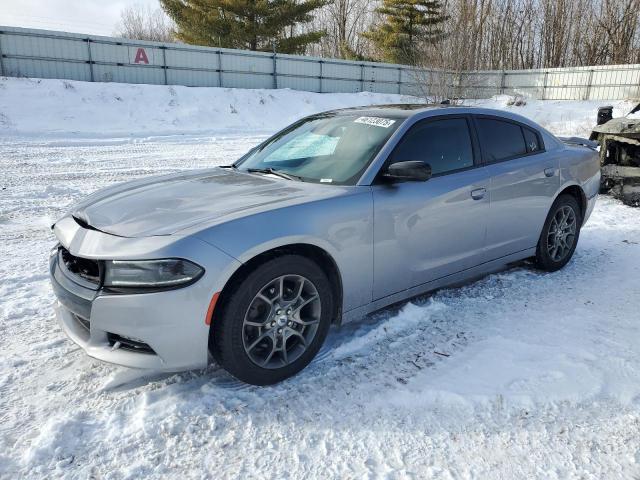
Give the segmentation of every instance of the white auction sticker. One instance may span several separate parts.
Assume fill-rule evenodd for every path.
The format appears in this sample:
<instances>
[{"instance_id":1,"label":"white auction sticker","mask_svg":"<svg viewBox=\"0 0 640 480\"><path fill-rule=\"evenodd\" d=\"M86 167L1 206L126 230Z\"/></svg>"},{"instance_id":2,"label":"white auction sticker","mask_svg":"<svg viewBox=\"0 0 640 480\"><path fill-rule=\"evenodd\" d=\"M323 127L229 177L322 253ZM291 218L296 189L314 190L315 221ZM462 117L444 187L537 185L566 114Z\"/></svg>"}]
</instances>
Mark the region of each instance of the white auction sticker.
<instances>
[{"instance_id":1,"label":"white auction sticker","mask_svg":"<svg viewBox=\"0 0 640 480\"><path fill-rule=\"evenodd\" d=\"M359 123L386 128L387 128L394 124L395 120L388 119L386 118L362 116L353 121L356 123Z\"/></svg>"}]
</instances>

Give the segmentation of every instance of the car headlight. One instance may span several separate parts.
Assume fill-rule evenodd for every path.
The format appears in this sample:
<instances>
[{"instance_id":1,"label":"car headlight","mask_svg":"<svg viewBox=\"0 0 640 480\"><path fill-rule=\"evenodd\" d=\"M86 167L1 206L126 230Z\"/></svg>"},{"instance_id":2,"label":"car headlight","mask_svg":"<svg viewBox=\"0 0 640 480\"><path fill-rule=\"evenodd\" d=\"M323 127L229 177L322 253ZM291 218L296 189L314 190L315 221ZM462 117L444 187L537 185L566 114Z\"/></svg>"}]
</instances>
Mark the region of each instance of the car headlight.
<instances>
[{"instance_id":1,"label":"car headlight","mask_svg":"<svg viewBox=\"0 0 640 480\"><path fill-rule=\"evenodd\" d=\"M202 276L204 269L188 260L180 259L159 259L155 260L138 260L134 261L122 260L105 261L104 279L103 286L108 287L168 288L173 288L187 285L194 282Z\"/></svg>"}]
</instances>

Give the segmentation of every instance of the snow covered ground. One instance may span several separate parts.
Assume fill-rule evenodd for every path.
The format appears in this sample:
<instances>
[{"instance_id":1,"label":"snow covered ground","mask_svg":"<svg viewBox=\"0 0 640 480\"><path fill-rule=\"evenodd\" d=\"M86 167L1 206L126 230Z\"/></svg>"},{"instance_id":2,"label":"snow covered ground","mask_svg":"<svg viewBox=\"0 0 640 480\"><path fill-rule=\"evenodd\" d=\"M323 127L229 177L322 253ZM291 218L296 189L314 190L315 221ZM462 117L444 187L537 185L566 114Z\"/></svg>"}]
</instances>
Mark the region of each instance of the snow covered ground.
<instances>
[{"instance_id":1,"label":"snow covered ground","mask_svg":"<svg viewBox=\"0 0 640 480\"><path fill-rule=\"evenodd\" d=\"M129 370L92 361L64 337L54 320L46 264L53 238L47 227L73 201L103 186L156 173L228 163L274 130L304 114L344 105L409 101L390 95L355 94L325 95L287 91L257 91L95 84L52 80L0 79L0 454L0 478L204 478L461 478L640 479L640 211L603 196L583 233L574 260L560 272L545 275L525 265L457 289L444 290L332 331L318 358L298 376L274 387L260 388L239 384L218 368L172 375ZM599 102L530 102L524 107L510 107L541 122L555 133L586 135ZM505 97L477 103L507 109ZM617 101L618 115L626 107Z\"/></svg>"},{"instance_id":2,"label":"snow covered ground","mask_svg":"<svg viewBox=\"0 0 640 480\"><path fill-rule=\"evenodd\" d=\"M154 136L193 135L258 132L271 133L306 115L330 109L371 104L422 102L416 97L367 93L349 94L319 94L286 89L276 90L249 90L225 88L193 88L181 86L134 85L111 83L93 83L45 79L7 78L0 80L0 136L47 138L97 138L106 139ZM622 101L548 101L528 100L525 106L508 106L509 96L504 95L488 100L468 100L467 104L495 108L506 108L532 118L558 135L588 135L595 119L598 106L610 104L614 106L614 116L620 116L629 111L635 103Z\"/></svg>"}]
</instances>

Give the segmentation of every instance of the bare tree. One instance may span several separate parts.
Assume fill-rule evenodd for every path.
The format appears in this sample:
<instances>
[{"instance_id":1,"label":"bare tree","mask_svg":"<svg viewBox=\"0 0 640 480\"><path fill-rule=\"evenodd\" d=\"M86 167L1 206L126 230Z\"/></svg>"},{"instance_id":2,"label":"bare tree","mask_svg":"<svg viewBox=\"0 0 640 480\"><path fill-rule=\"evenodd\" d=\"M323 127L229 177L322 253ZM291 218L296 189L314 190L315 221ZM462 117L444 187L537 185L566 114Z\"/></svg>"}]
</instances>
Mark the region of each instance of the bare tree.
<instances>
[{"instance_id":1,"label":"bare tree","mask_svg":"<svg viewBox=\"0 0 640 480\"><path fill-rule=\"evenodd\" d=\"M598 28L603 32L603 36L610 49L608 53L608 61L615 64L632 62L640 57L640 40L638 37L638 31L640 28L640 0L604 0L601 5L602 14L598 16Z\"/></svg>"},{"instance_id":2,"label":"bare tree","mask_svg":"<svg viewBox=\"0 0 640 480\"><path fill-rule=\"evenodd\" d=\"M447 0L444 4L446 13L450 19L444 26L444 38L435 45L418 39L420 43L419 54L410 60L415 69L416 94L432 100L481 97L502 91L503 87L495 76L481 71L636 63L640 61L640 0Z\"/></svg>"},{"instance_id":3,"label":"bare tree","mask_svg":"<svg viewBox=\"0 0 640 480\"><path fill-rule=\"evenodd\" d=\"M153 9L147 6L136 4L127 7L122 10L119 24L117 25L115 35L120 37L133 39L163 42L170 42L174 41L174 25L161 8Z\"/></svg>"},{"instance_id":4,"label":"bare tree","mask_svg":"<svg viewBox=\"0 0 640 480\"><path fill-rule=\"evenodd\" d=\"M435 67L448 69L453 57L456 71L460 67L464 70L540 68L625 63L638 63L640 57L640 0L447 0L445 4L445 12L452 20L447 27L445 39L426 52L420 63Z\"/></svg>"},{"instance_id":5,"label":"bare tree","mask_svg":"<svg viewBox=\"0 0 640 480\"><path fill-rule=\"evenodd\" d=\"M310 53L329 57L349 59L363 59L371 56L369 41L360 34L366 31L373 22L375 15L375 9L378 3L365 0L334 0L321 9L316 16L312 28L321 29L327 33L317 45L311 47Z\"/></svg>"}]
</instances>

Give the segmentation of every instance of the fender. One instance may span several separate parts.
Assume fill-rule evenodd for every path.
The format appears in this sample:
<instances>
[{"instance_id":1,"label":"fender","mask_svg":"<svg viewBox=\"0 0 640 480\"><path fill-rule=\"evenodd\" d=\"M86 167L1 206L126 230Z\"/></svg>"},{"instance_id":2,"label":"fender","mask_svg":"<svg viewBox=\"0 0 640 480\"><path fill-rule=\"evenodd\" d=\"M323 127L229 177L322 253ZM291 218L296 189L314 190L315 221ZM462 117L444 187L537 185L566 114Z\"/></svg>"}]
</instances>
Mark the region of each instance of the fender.
<instances>
[{"instance_id":1,"label":"fender","mask_svg":"<svg viewBox=\"0 0 640 480\"><path fill-rule=\"evenodd\" d=\"M216 247L243 264L263 253L289 245L309 245L320 249L332 258L341 279L344 293L342 307L344 312L371 303L373 294L373 201L370 187L357 187L357 192L347 197L331 198L316 202L298 205L240 218L210 228L196 234L198 238Z\"/></svg>"}]
</instances>

